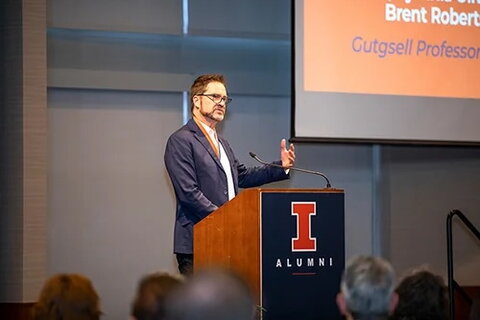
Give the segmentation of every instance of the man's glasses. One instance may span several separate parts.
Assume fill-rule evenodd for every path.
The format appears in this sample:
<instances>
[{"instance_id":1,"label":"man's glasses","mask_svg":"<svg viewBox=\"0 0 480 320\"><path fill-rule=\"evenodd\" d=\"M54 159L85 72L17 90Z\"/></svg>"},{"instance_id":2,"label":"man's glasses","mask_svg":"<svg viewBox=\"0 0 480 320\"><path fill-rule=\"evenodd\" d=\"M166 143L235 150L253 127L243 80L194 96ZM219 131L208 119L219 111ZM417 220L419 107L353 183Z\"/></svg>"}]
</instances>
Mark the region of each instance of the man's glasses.
<instances>
[{"instance_id":1,"label":"man's glasses","mask_svg":"<svg viewBox=\"0 0 480 320\"><path fill-rule=\"evenodd\" d=\"M218 94L196 94L199 96L204 96L208 97L211 101L217 104L224 102L226 106L227 105L231 103L232 99L227 96L222 96Z\"/></svg>"}]
</instances>

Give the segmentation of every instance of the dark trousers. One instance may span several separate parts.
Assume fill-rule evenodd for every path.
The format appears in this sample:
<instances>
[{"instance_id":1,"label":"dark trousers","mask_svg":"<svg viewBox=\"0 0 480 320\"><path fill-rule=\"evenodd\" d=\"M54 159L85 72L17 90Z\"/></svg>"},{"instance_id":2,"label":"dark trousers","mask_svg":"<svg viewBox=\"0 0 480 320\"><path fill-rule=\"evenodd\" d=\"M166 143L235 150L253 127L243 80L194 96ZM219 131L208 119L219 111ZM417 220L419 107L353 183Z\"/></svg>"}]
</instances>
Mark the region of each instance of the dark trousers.
<instances>
[{"instance_id":1,"label":"dark trousers","mask_svg":"<svg viewBox=\"0 0 480 320\"><path fill-rule=\"evenodd\" d=\"M178 267L180 273L186 276L189 276L193 274L193 254L183 254L177 253L176 256Z\"/></svg>"}]
</instances>

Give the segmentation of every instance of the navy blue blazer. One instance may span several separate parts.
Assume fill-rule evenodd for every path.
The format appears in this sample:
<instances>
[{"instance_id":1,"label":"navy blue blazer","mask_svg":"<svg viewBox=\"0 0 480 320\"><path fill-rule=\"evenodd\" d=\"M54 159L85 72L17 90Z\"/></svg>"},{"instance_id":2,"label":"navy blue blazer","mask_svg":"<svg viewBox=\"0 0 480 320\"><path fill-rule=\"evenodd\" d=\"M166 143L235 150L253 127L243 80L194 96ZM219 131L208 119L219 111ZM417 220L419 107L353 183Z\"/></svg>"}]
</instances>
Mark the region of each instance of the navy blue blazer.
<instances>
[{"instance_id":1,"label":"navy blue blazer","mask_svg":"<svg viewBox=\"0 0 480 320\"><path fill-rule=\"evenodd\" d=\"M194 120L190 119L188 123L172 134L167 143L164 158L166 167L174 188L177 202L176 207L176 219L174 233L174 252L188 254L193 253L193 225L201 220L222 205L228 201L227 180L224 169L205 136ZM218 137L229 159L236 195L239 187L243 188L254 187L271 182L286 179L290 177L280 168L265 166L247 168L237 160L230 146L226 140Z\"/></svg>"}]
</instances>

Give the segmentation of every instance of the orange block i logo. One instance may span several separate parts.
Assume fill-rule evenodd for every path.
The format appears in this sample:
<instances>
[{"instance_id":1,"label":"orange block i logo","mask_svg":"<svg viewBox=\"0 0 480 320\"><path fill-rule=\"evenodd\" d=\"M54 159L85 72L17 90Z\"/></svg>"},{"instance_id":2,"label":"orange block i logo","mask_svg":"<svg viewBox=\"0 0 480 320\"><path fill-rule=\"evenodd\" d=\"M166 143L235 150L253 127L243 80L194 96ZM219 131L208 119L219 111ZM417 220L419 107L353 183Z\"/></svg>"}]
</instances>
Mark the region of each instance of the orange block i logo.
<instances>
[{"instance_id":1,"label":"orange block i logo","mask_svg":"<svg viewBox=\"0 0 480 320\"><path fill-rule=\"evenodd\" d=\"M292 238L292 252L297 252L316 251L316 238L312 237L312 233L311 216L316 215L316 202L291 202L291 214L296 216L297 230L296 237Z\"/></svg>"}]
</instances>

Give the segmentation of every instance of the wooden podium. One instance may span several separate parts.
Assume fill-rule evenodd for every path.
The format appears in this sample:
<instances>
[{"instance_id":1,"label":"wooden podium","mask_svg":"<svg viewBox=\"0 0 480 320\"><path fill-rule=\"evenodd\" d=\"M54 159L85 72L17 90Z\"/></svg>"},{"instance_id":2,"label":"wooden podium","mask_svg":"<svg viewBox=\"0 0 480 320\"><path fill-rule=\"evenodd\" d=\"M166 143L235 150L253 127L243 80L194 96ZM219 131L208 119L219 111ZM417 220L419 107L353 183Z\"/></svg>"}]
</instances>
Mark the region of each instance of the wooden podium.
<instances>
[{"instance_id":1,"label":"wooden podium","mask_svg":"<svg viewBox=\"0 0 480 320\"><path fill-rule=\"evenodd\" d=\"M194 226L194 265L196 270L210 266L218 266L230 268L239 273L246 280L257 295L259 305L264 308L263 319L279 320L284 319L341 319L335 303L335 297L339 290L339 285L345 262L344 235L344 191L339 189L264 189L259 188L245 190Z\"/></svg>"}]
</instances>

